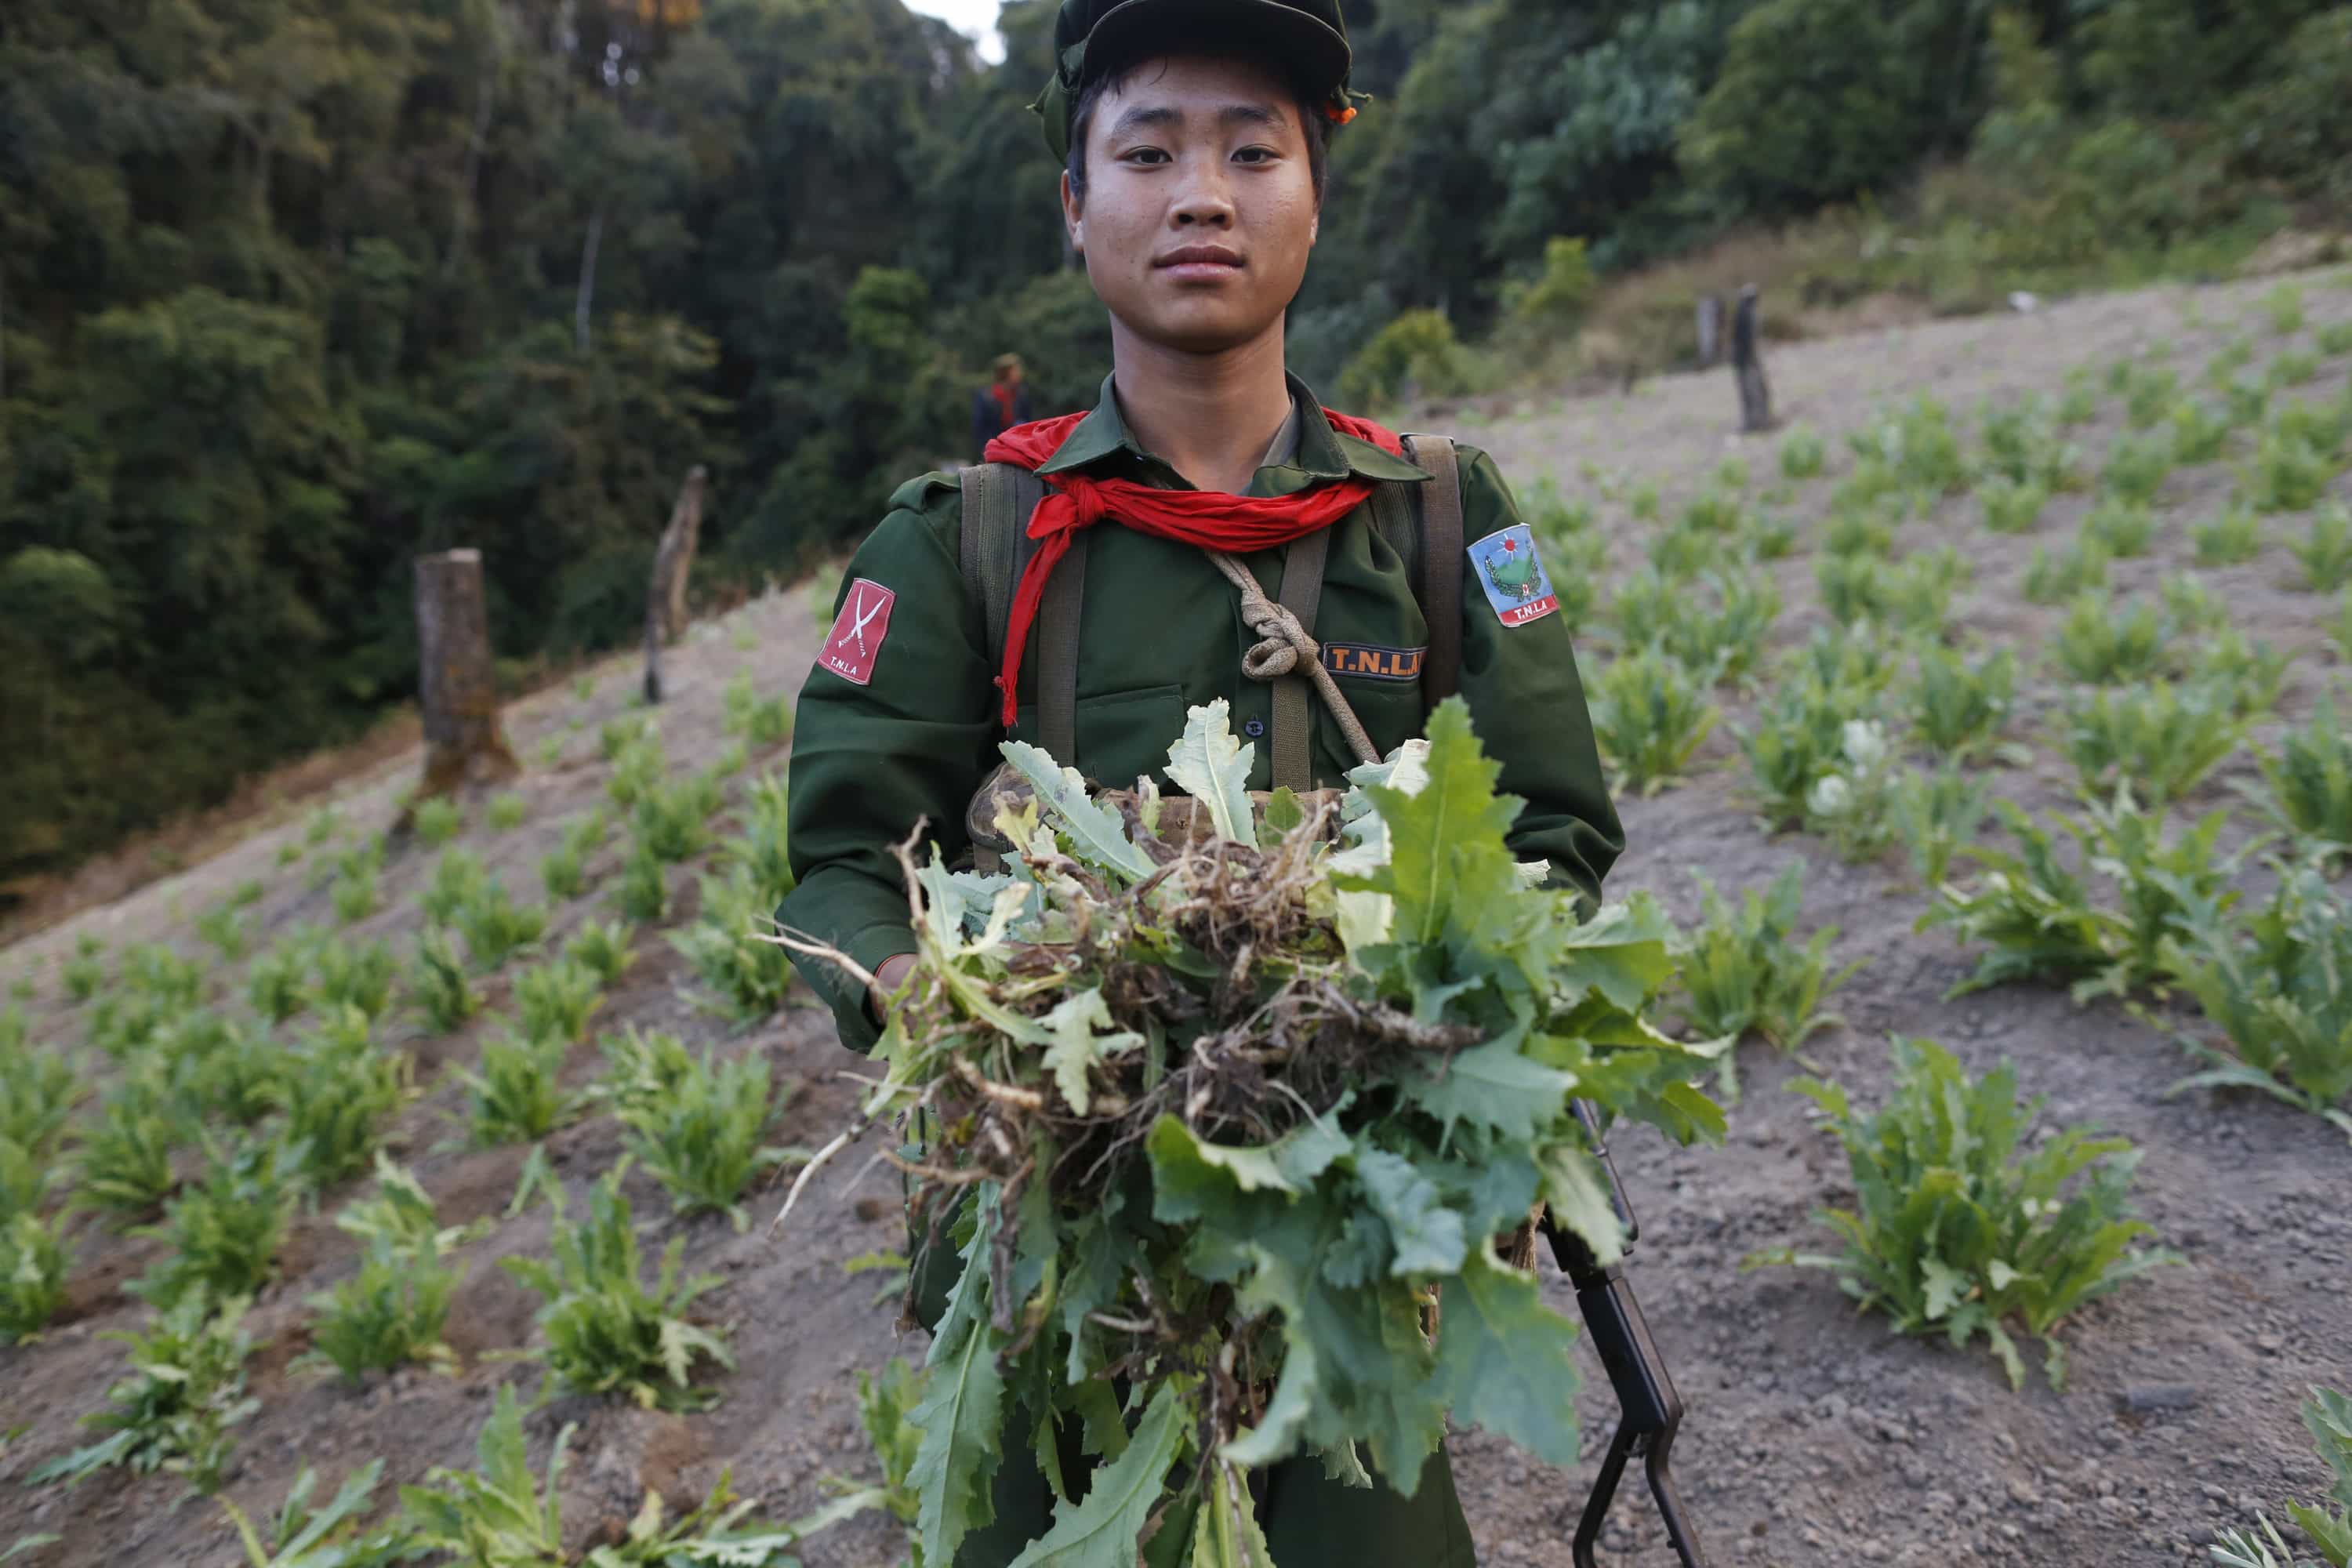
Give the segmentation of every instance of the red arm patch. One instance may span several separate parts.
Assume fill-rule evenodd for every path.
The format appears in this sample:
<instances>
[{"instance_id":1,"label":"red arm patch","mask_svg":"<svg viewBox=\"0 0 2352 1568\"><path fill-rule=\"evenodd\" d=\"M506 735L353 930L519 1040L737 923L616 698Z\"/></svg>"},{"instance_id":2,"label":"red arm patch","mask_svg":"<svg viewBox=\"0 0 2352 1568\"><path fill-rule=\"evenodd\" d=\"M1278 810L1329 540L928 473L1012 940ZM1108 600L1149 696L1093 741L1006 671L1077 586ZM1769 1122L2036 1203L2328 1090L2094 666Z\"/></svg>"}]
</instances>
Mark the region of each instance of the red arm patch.
<instances>
[{"instance_id":1,"label":"red arm patch","mask_svg":"<svg viewBox=\"0 0 2352 1568\"><path fill-rule=\"evenodd\" d=\"M896 593L865 578L854 580L815 661L817 666L861 686L869 684L888 627Z\"/></svg>"}]
</instances>

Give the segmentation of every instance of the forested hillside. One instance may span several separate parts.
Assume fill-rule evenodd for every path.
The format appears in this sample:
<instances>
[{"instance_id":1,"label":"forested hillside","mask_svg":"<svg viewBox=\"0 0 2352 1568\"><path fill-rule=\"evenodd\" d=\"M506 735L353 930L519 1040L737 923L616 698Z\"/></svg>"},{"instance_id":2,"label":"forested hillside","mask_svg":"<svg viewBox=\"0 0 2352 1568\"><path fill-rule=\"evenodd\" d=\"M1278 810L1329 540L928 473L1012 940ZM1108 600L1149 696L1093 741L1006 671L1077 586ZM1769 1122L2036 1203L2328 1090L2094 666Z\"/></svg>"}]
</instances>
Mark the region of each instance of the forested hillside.
<instances>
[{"instance_id":1,"label":"forested hillside","mask_svg":"<svg viewBox=\"0 0 2352 1568\"><path fill-rule=\"evenodd\" d=\"M955 454L976 367L1008 346L1026 353L1045 407L1082 398L1107 364L1101 324L1062 251L1048 161L1024 105L1044 78L1053 0L1006 5L1007 61L986 68L955 33L882 0L12 0L0 14L0 881L61 865L170 812L219 796L238 775L362 726L414 683L409 558L460 542L486 551L500 652L516 657L608 644L634 632L652 542L685 469L707 462L718 481L701 573L711 583L784 574L869 524L894 478ZM1338 141L1332 214L1293 330L1300 369L1321 384L1370 349L1349 384L1372 397L1470 378L1447 336L1543 344L1572 334L1601 279L1748 226L1870 198L1872 221L1808 289L1906 289L1957 309L2012 279L2088 280L2113 257L2152 267L2209 265L2200 244L2352 202L2352 8L2296 0L2045 0L2005 12L1982 0L1360 1L1349 6L1374 109Z\"/></svg>"}]
</instances>

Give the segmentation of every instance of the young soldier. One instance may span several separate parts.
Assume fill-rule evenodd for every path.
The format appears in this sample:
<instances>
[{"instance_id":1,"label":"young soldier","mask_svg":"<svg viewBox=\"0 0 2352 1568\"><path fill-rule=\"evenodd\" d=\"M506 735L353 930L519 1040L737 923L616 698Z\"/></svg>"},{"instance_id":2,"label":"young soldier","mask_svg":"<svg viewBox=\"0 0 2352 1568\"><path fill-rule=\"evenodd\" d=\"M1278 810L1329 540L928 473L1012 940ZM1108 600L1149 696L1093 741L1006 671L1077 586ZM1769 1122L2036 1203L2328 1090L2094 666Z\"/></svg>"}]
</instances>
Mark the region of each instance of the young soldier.
<instances>
[{"instance_id":1,"label":"young soldier","mask_svg":"<svg viewBox=\"0 0 2352 1568\"><path fill-rule=\"evenodd\" d=\"M1115 366L1092 413L1022 426L990 443L991 467L919 479L901 489L849 568L834 624L801 695L792 764L791 853L799 881L777 918L835 945L879 978L870 993L821 963L802 965L852 1048L870 1049L916 948L893 847L919 822L951 862L972 849L966 812L1008 736L1040 743L1093 780L1121 785L1160 772L1189 707L1223 698L1255 752L1253 787L1324 787L1422 731L1428 700L1458 689L1507 791L1526 799L1510 844L1591 901L1622 847L1566 627L1528 531L1491 459L1475 449L1423 437L1410 463L1386 430L1328 412L1284 367L1284 322L1318 233L1328 132L1354 116L1349 47L1338 0L1063 0L1055 39L1058 70L1036 105L1059 158L1066 228L1111 319ZM1341 1487L1311 1457L1276 1468L1260 1506L1277 1563L1474 1568L1475 1557L1442 1450L1412 1497ZM1050 1500L1014 1415L994 1489L996 1522L966 1541L957 1568L1002 1568L1046 1527Z\"/></svg>"}]
</instances>

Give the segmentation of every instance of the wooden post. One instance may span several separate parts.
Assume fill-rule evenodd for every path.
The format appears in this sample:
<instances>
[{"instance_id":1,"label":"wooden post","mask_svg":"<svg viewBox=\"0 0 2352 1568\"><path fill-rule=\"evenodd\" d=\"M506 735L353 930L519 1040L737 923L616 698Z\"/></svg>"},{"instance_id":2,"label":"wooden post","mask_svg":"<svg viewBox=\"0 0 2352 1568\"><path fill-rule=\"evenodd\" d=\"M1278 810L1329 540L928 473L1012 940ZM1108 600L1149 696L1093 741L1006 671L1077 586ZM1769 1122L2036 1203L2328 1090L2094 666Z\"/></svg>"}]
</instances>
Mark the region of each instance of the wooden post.
<instances>
[{"instance_id":1,"label":"wooden post","mask_svg":"<svg viewBox=\"0 0 2352 1568\"><path fill-rule=\"evenodd\" d=\"M1769 387L1760 356L1759 323L1759 288L1751 283L1741 287L1734 314L1732 332L1733 361L1738 385L1743 433L1758 433L1772 427Z\"/></svg>"},{"instance_id":2,"label":"wooden post","mask_svg":"<svg viewBox=\"0 0 2352 1568\"><path fill-rule=\"evenodd\" d=\"M415 563L415 601L421 659L420 702L425 742L424 773L415 801L446 795L466 785L507 778L521 771L502 733L479 552L472 548L418 557Z\"/></svg>"},{"instance_id":3,"label":"wooden post","mask_svg":"<svg viewBox=\"0 0 2352 1568\"><path fill-rule=\"evenodd\" d=\"M707 468L698 464L688 475L658 546L649 584L646 628L646 663L644 689L648 703L660 703L663 695L659 649L681 637L687 625L687 586L697 547L708 483Z\"/></svg>"},{"instance_id":4,"label":"wooden post","mask_svg":"<svg viewBox=\"0 0 2352 1568\"><path fill-rule=\"evenodd\" d=\"M1720 361L1722 347L1723 301L1719 295L1710 293L1700 296L1696 303L1696 331L1699 366L1703 369L1714 367Z\"/></svg>"}]
</instances>

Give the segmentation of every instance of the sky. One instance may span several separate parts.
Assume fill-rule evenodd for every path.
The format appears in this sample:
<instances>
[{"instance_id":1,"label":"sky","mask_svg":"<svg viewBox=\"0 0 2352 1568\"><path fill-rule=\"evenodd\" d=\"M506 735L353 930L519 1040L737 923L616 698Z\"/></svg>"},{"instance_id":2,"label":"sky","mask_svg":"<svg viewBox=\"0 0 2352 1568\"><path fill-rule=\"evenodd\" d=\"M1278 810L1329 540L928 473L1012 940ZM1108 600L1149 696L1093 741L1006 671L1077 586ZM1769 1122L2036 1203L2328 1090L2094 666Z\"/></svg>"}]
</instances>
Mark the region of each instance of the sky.
<instances>
[{"instance_id":1,"label":"sky","mask_svg":"<svg viewBox=\"0 0 2352 1568\"><path fill-rule=\"evenodd\" d=\"M909 8L915 11L944 18L960 30L979 37L982 56L991 60L1002 58L1002 42L995 34L994 26L999 8L999 0L905 0Z\"/></svg>"}]
</instances>

